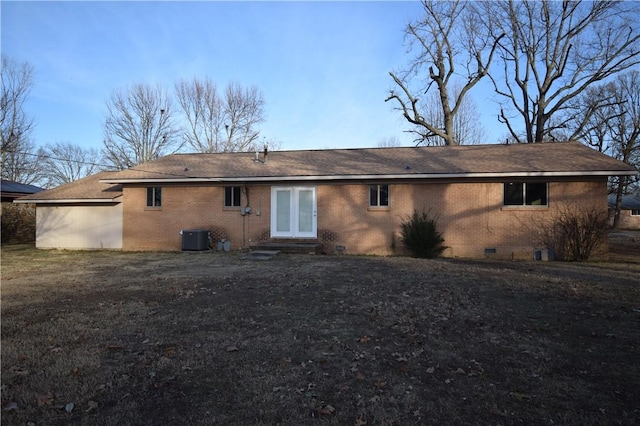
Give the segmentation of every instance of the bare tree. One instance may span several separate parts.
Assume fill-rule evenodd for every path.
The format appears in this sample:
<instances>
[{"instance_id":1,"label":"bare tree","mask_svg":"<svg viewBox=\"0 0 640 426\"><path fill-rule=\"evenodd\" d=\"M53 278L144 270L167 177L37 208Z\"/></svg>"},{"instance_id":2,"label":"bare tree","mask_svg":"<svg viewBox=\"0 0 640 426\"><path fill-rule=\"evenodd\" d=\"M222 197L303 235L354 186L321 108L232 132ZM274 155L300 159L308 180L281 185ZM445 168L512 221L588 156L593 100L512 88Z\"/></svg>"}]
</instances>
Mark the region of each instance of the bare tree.
<instances>
[{"instance_id":1,"label":"bare tree","mask_svg":"<svg viewBox=\"0 0 640 426\"><path fill-rule=\"evenodd\" d=\"M178 100L183 110L189 125L183 136L185 142L198 152L205 152L209 153L220 152L251 151L261 147L257 146L259 134L256 125L264 120L264 108L265 102L262 95L256 87L243 88L237 83L230 83L222 95L218 92L216 84L209 78L201 80L195 78L191 81L182 80L176 84L176 91Z\"/></svg>"},{"instance_id":2,"label":"bare tree","mask_svg":"<svg viewBox=\"0 0 640 426\"><path fill-rule=\"evenodd\" d=\"M15 150L11 151L7 151L4 155L4 161L2 171L2 179L18 182L25 184L31 184L44 187L46 184L44 169L44 162L46 154L42 148L36 148L35 144L29 139L23 139Z\"/></svg>"},{"instance_id":3,"label":"bare tree","mask_svg":"<svg viewBox=\"0 0 640 426\"><path fill-rule=\"evenodd\" d=\"M0 101L0 131L2 174L3 178L14 180L29 184L26 180L36 179L38 172L34 170L27 170L38 166L35 156L34 145L28 140L35 122L24 112L24 105L29 95L33 85L33 67L26 62L18 63L2 54L0 71L2 83L2 91Z\"/></svg>"},{"instance_id":4,"label":"bare tree","mask_svg":"<svg viewBox=\"0 0 640 426\"><path fill-rule=\"evenodd\" d=\"M67 142L59 142L45 147L46 157L44 161L46 168L46 174L47 187L54 187L77 180L90 175L98 171L100 167L96 161L99 157L99 151L94 148L86 148Z\"/></svg>"},{"instance_id":5,"label":"bare tree","mask_svg":"<svg viewBox=\"0 0 640 426\"><path fill-rule=\"evenodd\" d=\"M430 143L441 138L443 145L456 145L466 142L459 139L460 135L455 132L455 118L463 109L465 98L470 90L484 77L488 74L489 67L501 36L493 37L486 31L482 34L481 29L475 24L479 21L474 9L466 2L457 1L431 1L423 1L424 15L419 21L408 25L405 31L405 38L410 40L410 48L417 49L417 54L411 61L407 69L398 74L390 72L391 77L399 88L399 92L392 90L386 100L395 100L406 120L415 126L410 132L415 134L417 143ZM420 99L415 93L428 93L434 83L437 103L424 105L419 104ZM417 77L421 81L412 89L412 82ZM459 83L459 90L453 91L452 86L455 82Z\"/></svg>"},{"instance_id":6,"label":"bare tree","mask_svg":"<svg viewBox=\"0 0 640 426\"><path fill-rule=\"evenodd\" d=\"M475 102L471 96L468 94L460 99L459 107L456 113L452 118L452 129L454 140L461 145L466 145L479 144L485 142L486 133L484 128L480 121L479 112ZM438 92L432 91L428 96L424 109L424 116L426 121L440 126L444 128L445 121L443 111L440 107L441 100ZM434 136L426 139L426 145L444 145L444 140L440 137ZM458 97L462 88L461 83L456 80L450 89L454 97Z\"/></svg>"},{"instance_id":7,"label":"bare tree","mask_svg":"<svg viewBox=\"0 0 640 426\"><path fill-rule=\"evenodd\" d=\"M174 121L171 101L166 91L158 85L154 87L144 84L136 84L127 89L114 91L110 99L107 103L107 116L104 126L105 138L102 152L105 160L118 170L129 168L147 161L156 159L164 155L178 151L181 147L178 136L180 132Z\"/></svg>"},{"instance_id":8,"label":"bare tree","mask_svg":"<svg viewBox=\"0 0 640 426\"><path fill-rule=\"evenodd\" d=\"M618 77L612 84L607 84L607 89L611 95L612 101L609 106L609 113L605 125L608 136L607 149L611 155L626 163L634 166L640 170L640 71L634 70ZM620 176L613 180L614 192L616 196L616 204L613 228L618 230L620 219L620 213L623 195L627 192L627 187L637 181L637 176L633 178L624 176Z\"/></svg>"},{"instance_id":9,"label":"bare tree","mask_svg":"<svg viewBox=\"0 0 640 426\"><path fill-rule=\"evenodd\" d=\"M490 75L497 94L502 98L499 120L507 126L512 136L519 142L537 142L553 139L554 132L563 131L571 114L564 114L572 100L596 83L602 81L634 66L640 62L638 25L639 4L635 2L584 1L540 1L525 0L516 2L480 2L475 5L487 19L490 34L506 34L500 42L499 57L501 61L501 69L492 71ZM524 139L520 128L521 124L524 128Z\"/></svg>"},{"instance_id":10,"label":"bare tree","mask_svg":"<svg viewBox=\"0 0 640 426\"><path fill-rule=\"evenodd\" d=\"M399 139L395 136L388 136L390 137L385 137L380 139L377 144L378 147L389 148L394 147L398 147L402 146L402 145Z\"/></svg>"}]
</instances>

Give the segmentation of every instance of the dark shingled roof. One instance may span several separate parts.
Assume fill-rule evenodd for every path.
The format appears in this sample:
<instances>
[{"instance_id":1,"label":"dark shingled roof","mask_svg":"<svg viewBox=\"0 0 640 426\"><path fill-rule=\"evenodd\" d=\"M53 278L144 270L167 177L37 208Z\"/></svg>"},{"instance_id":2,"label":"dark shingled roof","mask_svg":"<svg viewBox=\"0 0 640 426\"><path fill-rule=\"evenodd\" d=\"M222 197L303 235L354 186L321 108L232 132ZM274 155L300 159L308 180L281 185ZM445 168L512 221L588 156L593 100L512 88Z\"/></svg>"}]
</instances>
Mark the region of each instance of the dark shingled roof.
<instances>
[{"instance_id":1,"label":"dark shingled roof","mask_svg":"<svg viewBox=\"0 0 640 426\"><path fill-rule=\"evenodd\" d=\"M36 193L44 190L43 188L36 186L27 184L23 184L16 182L6 180L2 179L0 184L2 193L30 194Z\"/></svg>"},{"instance_id":2,"label":"dark shingled roof","mask_svg":"<svg viewBox=\"0 0 640 426\"><path fill-rule=\"evenodd\" d=\"M117 183L148 181L182 182L191 180L230 181L272 181L302 179L333 180L337 179L390 178L513 176L559 176L636 174L636 170L632 167L576 142L507 145L478 145L447 147L420 147L279 151L268 153L267 161L263 162L263 153L259 154L260 161L255 161L255 153L174 154L111 175L102 181Z\"/></svg>"},{"instance_id":3,"label":"dark shingled roof","mask_svg":"<svg viewBox=\"0 0 640 426\"><path fill-rule=\"evenodd\" d=\"M255 161L255 153L179 154L170 155L120 172L104 172L49 190L21 198L19 202L112 202L122 195L122 184L137 182L245 182L249 183L253 181L274 182L301 179L320 181L359 179L394 179L466 177L549 176L629 175L636 174L638 170L577 142L511 145L480 145L449 147L417 147L284 151L268 152L267 162L263 161L263 152L259 156L259 161Z\"/></svg>"}]
</instances>

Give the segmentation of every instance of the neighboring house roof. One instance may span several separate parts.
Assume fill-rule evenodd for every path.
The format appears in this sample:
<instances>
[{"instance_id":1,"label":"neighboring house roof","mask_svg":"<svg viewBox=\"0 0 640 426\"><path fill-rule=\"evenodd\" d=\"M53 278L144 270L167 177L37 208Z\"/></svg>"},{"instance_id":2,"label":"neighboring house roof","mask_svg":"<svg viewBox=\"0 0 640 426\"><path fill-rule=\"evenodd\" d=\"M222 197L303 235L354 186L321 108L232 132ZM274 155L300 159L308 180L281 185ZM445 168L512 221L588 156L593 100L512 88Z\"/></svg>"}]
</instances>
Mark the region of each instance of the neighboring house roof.
<instances>
[{"instance_id":1,"label":"neighboring house roof","mask_svg":"<svg viewBox=\"0 0 640 426\"><path fill-rule=\"evenodd\" d=\"M622 196L622 204L621 208L625 210L631 210L640 209L640 196L628 195ZM608 204L613 207L615 207L616 199L616 194L612 194L608 196Z\"/></svg>"},{"instance_id":2,"label":"neighboring house roof","mask_svg":"<svg viewBox=\"0 0 640 426\"><path fill-rule=\"evenodd\" d=\"M523 177L634 175L639 172L632 167L576 142L507 145L477 145L446 147L416 147L282 151L269 152L265 162L263 153L173 154L102 178L102 182L117 183L188 182L245 182L313 180L321 181L338 180L383 179Z\"/></svg>"},{"instance_id":3,"label":"neighboring house roof","mask_svg":"<svg viewBox=\"0 0 640 426\"><path fill-rule=\"evenodd\" d=\"M11 201L17 198L22 197L26 195L37 193L44 190L43 188L36 186L27 184L23 184L12 181L6 180L1 180L0 189L2 201Z\"/></svg>"},{"instance_id":4,"label":"neighboring house roof","mask_svg":"<svg viewBox=\"0 0 640 426\"><path fill-rule=\"evenodd\" d=\"M21 203L92 203L119 202L117 198L122 196L122 185L104 183L100 180L105 179L116 172L100 172L98 173L73 182L21 198L14 202Z\"/></svg>"}]
</instances>

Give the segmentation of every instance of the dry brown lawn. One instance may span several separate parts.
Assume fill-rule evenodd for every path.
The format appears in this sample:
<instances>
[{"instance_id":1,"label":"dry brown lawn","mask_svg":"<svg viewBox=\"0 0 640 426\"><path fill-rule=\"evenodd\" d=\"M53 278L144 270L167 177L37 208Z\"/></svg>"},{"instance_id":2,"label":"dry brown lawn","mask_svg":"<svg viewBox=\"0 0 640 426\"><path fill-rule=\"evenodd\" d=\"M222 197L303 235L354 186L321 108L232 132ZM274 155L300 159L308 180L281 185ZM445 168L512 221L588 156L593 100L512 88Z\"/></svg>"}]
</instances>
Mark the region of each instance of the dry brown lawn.
<instances>
[{"instance_id":1,"label":"dry brown lawn","mask_svg":"<svg viewBox=\"0 0 640 426\"><path fill-rule=\"evenodd\" d=\"M140 253L39 251L27 246L7 246L2 249L1 327L2 337L2 425L201 425L454 425L560 424L567 425L640 424L640 260L632 256L620 257L624 262L584 264L447 260L421 260L406 258L280 255L269 261L243 260L240 254L198 253Z\"/></svg>"}]
</instances>

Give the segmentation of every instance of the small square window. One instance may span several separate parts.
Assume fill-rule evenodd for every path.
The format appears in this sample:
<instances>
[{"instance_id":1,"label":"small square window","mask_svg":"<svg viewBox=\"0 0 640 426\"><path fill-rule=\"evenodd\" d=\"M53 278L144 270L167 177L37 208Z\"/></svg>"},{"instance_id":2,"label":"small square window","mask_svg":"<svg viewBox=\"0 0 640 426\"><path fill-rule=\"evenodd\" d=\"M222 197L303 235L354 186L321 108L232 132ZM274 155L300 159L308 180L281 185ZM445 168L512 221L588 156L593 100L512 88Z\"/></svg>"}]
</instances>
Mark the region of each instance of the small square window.
<instances>
[{"instance_id":1,"label":"small square window","mask_svg":"<svg viewBox=\"0 0 640 426\"><path fill-rule=\"evenodd\" d=\"M146 203L147 207L161 207L162 203L162 196L161 187L147 187L147 201Z\"/></svg>"},{"instance_id":2,"label":"small square window","mask_svg":"<svg viewBox=\"0 0 640 426\"><path fill-rule=\"evenodd\" d=\"M225 201L224 207L240 207L241 203L241 186L225 186Z\"/></svg>"},{"instance_id":3,"label":"small square window","mask_svg":"<svg viewBox=\"0 0 640 426\"><path fill-rule=\"evenodd\" d=\"M369 196L369 206L374 207L385 207L389 206L389 184L374 184L370 185Z\"/></svg>"},{"instance_id":4,"label":"small square window","mask_svg":"<svg viewBox=\"0 0 640 426\"><path fill-rule=\"evenodd\" d=\"M548 202L547 197L548 199L547 182L506 182L504 185L504 200L503 202L505 206L546 206Z\"/></svg>"}]
</instances>

